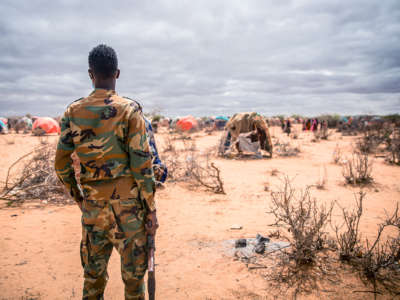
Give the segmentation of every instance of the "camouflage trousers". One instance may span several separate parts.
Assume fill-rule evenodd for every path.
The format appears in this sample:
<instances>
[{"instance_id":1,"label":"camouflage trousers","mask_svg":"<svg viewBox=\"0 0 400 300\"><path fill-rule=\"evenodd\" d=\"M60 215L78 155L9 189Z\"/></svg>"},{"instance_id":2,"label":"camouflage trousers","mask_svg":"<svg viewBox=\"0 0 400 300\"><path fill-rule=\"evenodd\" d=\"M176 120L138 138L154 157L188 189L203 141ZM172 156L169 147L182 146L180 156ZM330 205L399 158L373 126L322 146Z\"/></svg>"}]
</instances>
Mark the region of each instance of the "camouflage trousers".
<instances>
[{"instance_id":1,"label":"camouflage trousers","mask_svg":"<svg viewBox=\"0 0 400 300\"><path fill-rule=\"evenodd\" d=\"M107 201L91 200L84 200L82 207L82 227L81 260L84 271L84 276L83 299L86 300L97 299L95 300L103 299L103 294L108 279L107 266L114 246L121 256L121 270L122 276L125 286L125 299L144 299L145 286L144 285L144 276L147 269L147 259L146 236L144 225L144 208L138 199L116 199Z\"/></svg>"}]
</instances>

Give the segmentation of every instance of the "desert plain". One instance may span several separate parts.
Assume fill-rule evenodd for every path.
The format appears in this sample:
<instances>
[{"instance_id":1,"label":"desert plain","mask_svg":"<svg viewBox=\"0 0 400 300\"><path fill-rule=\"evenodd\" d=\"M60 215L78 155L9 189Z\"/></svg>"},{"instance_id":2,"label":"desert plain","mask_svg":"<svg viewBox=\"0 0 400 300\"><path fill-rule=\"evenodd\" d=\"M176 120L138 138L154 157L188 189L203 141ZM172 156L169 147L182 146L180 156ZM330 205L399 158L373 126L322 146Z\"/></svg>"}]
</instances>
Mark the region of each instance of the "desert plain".
<instances>
[{"instance_id":1,"label":"desert plain","mask_svg":"<svg viewBox=\"0 0 400 300\"><path fill-rule=\"evenodd\" d=\"M355 195L360 191L360 187L345 184L341 165L333 162L332 154L339 146L344 160L350 157L357 137L345 136L333 131L328 140L314 141L312 133L302 131L296 127L298 138L291 139L278 127L271 127L270 131L274 144L278 141L289 141L301 151L294 157L284 157L274 154L273 158L219 158L215 151L222 132L216 131L211 133L199 132L190 135L190 142L195 144L195 150L200 156L209 153L211 159L220 170L226 194L215 194L189 181L168 181L156 194L158 215L160 226L156 239L156 259L157 299L359 299L374 299L370 286L365 286L356 273L337 265L334 279L317 282L319 288L306 293L295 291L289 287L283 291L273 285L265 274L273 271L273 263L270 268L249 269L243 261L231 255L225 241L253 237L258 233L267 236L277 230L273 215L268 213L271 203L271 192L281 187L284 176L288 176L298 190L311 186L311 196L321 205L336 202L332 215L332 222L341 222L341 212L339 206L350 209L355 207ZM81 299L83 280L79 249L81 237L81 213L77 205L70 203L53 205L51 199L27 200L16 207L0 199L0 267L0 299ZM373 239L376 235L378 225L387 212L393 211L400 200L400 167L388 164L380 155L372 157L373 165L372 169L373 183L362 188L366 194L360 228L363 238ZM52 135L40 138L26 134L10 134L0 137L0 184L4 185L9 167L19 158L44 142L54 146L59 135ZM123 299L123 286L118 255L114 251L108 267L109 280L105 293L105 299ZM155 136L161 156L171 135L162 128ZM175 136L176 155L185 156L183 141ZM17 178L22 169L14 168L10 178ZM393 299L393 295L382 294L377 299ZM324 179L324 187L319 189L315 185ZM327 231L333 234L333 230L328 226Z\"/></svg>"}]
</instances>

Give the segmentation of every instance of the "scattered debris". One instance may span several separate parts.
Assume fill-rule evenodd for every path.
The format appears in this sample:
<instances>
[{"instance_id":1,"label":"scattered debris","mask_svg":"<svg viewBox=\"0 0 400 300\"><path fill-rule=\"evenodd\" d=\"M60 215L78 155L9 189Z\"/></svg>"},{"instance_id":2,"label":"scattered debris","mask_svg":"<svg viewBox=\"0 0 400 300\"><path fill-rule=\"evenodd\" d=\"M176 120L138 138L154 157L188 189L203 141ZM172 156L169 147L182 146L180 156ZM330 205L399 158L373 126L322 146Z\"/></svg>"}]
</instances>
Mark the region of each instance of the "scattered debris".
<instances>
[{"instance_id":1,"label":"scattered debris","mask_svg":"<svg viewBox=\"0 0 400 300\"><path fill-rule=\"evenodd\" d=\"M230 228L230 229L235 230L241 230L243 227L240 225L234 224L236 225L232 225Z\"/></svg>"},{"instance_id":2,"label":"scattered debris","mask_svg":"<svg viewBox=\"0 0 400 300\"><path fill-rule=\"evenodd\" d=\"M235 241L235 248L242 248L247 246L247 240L242 238L243 239L239 239Z\"/></svg>"}]
</instances>

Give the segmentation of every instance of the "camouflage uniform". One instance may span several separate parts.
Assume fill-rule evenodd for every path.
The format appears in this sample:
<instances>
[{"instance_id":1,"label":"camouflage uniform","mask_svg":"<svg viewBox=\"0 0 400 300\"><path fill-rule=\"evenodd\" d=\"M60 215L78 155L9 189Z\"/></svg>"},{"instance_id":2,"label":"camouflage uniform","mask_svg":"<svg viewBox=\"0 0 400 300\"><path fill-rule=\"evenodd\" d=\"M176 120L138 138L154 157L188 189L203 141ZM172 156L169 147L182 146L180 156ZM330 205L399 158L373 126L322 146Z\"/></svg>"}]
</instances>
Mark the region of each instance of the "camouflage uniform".
<instances>
[{"instance_id":1,"label":"camouflage uniform","mask_svg":"<svg viewBox=\"0 0 400 300\"><path fill-rule=\"evenodd\" d=\"M97 89L87 97L77 100L68 107L61 122L61 134L56 153L55 168L58 176L76 201L82 201L82 232L81 255L84 277L83 299L103 299L103 294L107 279L107 264L114 246L121 255L121 267L122 277L125 284L125 299L144 299L144 283L143 278L147 269L146 236L144 225L144 217L148 210L155 210L154 196L155 186L151 157L146 128L140 105L132 100L120 97L112 90ZM71 156L75 150L80 160L80 185L78 185L74 173Z\"/></svg>"}]
</instances>

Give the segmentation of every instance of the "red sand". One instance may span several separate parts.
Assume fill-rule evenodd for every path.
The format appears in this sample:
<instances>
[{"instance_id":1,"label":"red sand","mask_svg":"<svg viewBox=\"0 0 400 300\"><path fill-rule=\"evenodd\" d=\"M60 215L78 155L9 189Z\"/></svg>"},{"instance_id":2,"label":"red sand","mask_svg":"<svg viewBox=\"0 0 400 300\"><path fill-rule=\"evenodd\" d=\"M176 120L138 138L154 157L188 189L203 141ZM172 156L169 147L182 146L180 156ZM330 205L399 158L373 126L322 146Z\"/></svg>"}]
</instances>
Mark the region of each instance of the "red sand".
<instances>
[{"instance_id":1,"label":"red sand","mask_svg":"<svg viewBox=\"0 0 400 300\"><path fill-rule=\"evenodd\" d=\"M158 212L160 227L156 240L157 246L156 257L157 299L275 299L267 281L257 271L249 271L244 264L225 255L221 247L221 241L242 237L254 237L256 233L267 233L276 229L269 226L274 220L267 212L270 199L269 192L264 190L267 184L270 190L275 190L280 184L281 176L285 174L294 179L295 186L303 188L316 183L325 165L328 181L324 190L312 189L312 195L322 203L336 200L344 207L350 208L354 206L354 193L359 189L343 185L342 168L332 163L332 153L337 143L348 156L354 139L335 134L327 141L312 143L310 133L300 133L299 139L291 141L301 147L299 157L256 160L233 160L215 158L216 165L220 167L227 195L216 195L205 191L201 188L192 188L186 183L166 183L166 189L157 192ZM80 234L80 212L77 206L45 206L39 202L29 202L18 208L5 208L0 210L0 225L2 229L0 239L0 299L80 299L83 281L79 253ZM400 167L387 165L382 158L375 158L373 170L374 186L366 188L367 194L361 228L364 237L373 238L385 209L391 211L400 199ZM9 166L17 159L40 143L39 138L28 135L9 135L0 137L0 183L4 183ZM360 281L350 278L357 276L349 274L341 286L333 286L334 293L315 292L297 298L318 299L372 299L372 294L353 294L352 290L369 290ZM106 299L123 299L123 292L118 255L114 251L108 267L110 278L105 294ZM209 149L217 144L220 132L210 136L200 133L194 134L198 150ZM282 141L287 139L278 127L273 127L270 133ZM155 136L162 150L166 132ZM240 224L244 229L235 231L229 228L234 224ZM279 176L271 176L271 169L279 169ZM55 141L58 136L49 136L48 141ZM282 295L277 298L286 299L293 296ZM334 218L338 218L339 210L335 209Z\"/></svg>"}]
</instances>

